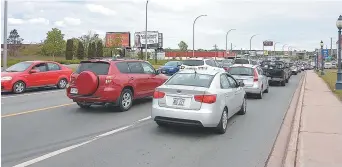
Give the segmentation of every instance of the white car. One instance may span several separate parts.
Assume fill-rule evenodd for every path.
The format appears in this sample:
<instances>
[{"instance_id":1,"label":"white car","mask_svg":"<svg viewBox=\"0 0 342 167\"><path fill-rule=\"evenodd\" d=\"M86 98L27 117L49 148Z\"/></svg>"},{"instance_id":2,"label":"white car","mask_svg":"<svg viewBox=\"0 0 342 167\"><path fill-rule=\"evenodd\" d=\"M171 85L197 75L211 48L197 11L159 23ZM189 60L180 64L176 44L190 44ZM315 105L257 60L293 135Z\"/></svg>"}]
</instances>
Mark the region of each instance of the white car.
<instances>
[{"instance_id":1,"label":"white car","mask_svg":"<svg viewBox=\"0 0 342 167\"><path fill-rule=\"evenodd\" d=\"M333 67L332 63L328 62L327 61L324 65L324 68L327 69L332 69Z\"/></svg>"},{"instance_id":2,"label":"white car","mask_svg":"<svg viewBox=\"0 0 342 167\"><path fill-rule=\"evenodd\" d=\"M185 70L205 70L220 71L224 72L226 71L222 68L220 66L214 59L200 58L189 58L191 59L184 60L183 59L182 64L180 67L180 71Z\"/></svg>"},{"instance_id":3,"label":"white car","mask_svg":"<svg viewBox=\"0 0 342 167\"><path fill-rule=\"evenodd\" d=\"M262 99L263 95L263 93L268 93L269 91L269 87L268 78L267 76L263 74L263 70L260 67L260 66L248 64L236 64L232 66L226 71L230 74L238 81L239 81L243 82L245 86L244 88L247 94L252 94L257 95L257 98Z\"/></svg>"},{"instance_id":4,"label":"white car","mask_svg":"<svg viewBox=\"0 0 342 167\"><path fill-rule=\"evenodd\" d=\"M152 107L152 119L160 126L171 124L176 124L189 126L208 127L215 127L216 131L221 134L225 133L227 126L228 119L236 114L243 115L246 113L246 102L244 86L243 82L237 82L232 76L225 72L203 70L199 71L193 70L184 70L175 74L161 86L157 87L154 93Z\"/></svg>"}]
</instances>

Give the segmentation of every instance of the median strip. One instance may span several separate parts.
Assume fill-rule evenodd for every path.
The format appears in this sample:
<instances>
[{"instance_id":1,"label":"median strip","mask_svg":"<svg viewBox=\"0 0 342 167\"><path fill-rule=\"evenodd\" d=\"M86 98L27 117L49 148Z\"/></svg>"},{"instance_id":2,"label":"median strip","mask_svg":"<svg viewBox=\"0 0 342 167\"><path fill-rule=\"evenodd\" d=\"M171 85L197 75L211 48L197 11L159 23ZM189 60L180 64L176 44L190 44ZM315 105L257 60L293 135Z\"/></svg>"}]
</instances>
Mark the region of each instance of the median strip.
<instances>
[{"instance_id":1,"label":"median strip","mask_svg":"<svg viewBox=\"0 0 342 167\"><path fill-rule=\"evenodd\" d=\"M16 113L11 114L3 115L0 117L3 118L17 116L27 114L36 112L41 111L53 109L62 107L69 106L74 104L76 103L69 103L65 104L54 106L44 108L31 110L22 112Z\"/></svg>"}]
</instances>

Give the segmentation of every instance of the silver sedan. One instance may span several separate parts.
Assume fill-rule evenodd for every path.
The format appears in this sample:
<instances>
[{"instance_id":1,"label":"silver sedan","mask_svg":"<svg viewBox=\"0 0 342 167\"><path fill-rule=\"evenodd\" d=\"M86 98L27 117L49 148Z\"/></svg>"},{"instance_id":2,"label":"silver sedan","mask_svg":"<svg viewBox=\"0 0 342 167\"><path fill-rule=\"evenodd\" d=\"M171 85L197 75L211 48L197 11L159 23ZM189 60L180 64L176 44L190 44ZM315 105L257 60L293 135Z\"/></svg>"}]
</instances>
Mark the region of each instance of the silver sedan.
<instances>
[{"instance_id":1,"label":"silver sedan","mask_svg":"<svg viewBox=\"0 0 342 167\"><path fill-rule=\"evenodd\" d=\"M227 126L228 119L236 114L243 115L246 113L246 95L243 82L237 82L232 76L225 72L211 71L201 71L188 70L184 71L181 71L175 74L167 81L162 85L156 88L153 98L152 111L152 119L160 126L168 124L176 124L192 126L207 127L215 127L216 131L221 134L225 133Z\"/></svg>"}]
</instances>

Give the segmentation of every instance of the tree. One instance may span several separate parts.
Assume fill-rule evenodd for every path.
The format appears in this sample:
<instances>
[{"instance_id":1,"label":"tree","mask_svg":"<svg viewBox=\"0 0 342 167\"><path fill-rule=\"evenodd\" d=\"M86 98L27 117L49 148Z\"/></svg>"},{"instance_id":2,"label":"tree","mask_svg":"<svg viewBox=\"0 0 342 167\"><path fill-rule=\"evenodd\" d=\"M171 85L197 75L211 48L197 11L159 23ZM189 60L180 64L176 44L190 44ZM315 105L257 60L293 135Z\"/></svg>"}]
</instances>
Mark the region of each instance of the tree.
<instances>
[{"instance_id":1,"label":"tree","mask_svg":"<svg viewBox=\"0 0 342 167\"><path fill-rule=\"evenodd\" d=\"M104 48L102 41L98 41L96 47L96 55L99 57L103 57L103 46Z\"/></svg>"},{"instance_id":2,"label":"tree","mask_svg":"<svg viewBox=\"0 0 342 167\"><path fill-rule=\"evenodd\" d=\"M88 49L88 56L87 54L88 58L96 57L95 53L96 55L96 46L95 42L93 42L89 44Z\"/></svg>"},{"instance_id":3,"label":"tree","mask_svg":"<svg viewBox=\"0 0 342 167\"><path fill-rule=\"evenodd\" d=\"M78 47L79 39L75 38L72 38L73 42L73 59L78 56L75 55L77 55Z\"/></svg>"},{"instance_id":4,"label":"tree","mask_svg":"<svg viewBox=\"0 0 342 167\"><path fill-rule=\"evenodd\" d=\"M66 45L66 51L65 56L66 60L72 60L73 58L73 40L72 39L68 39Z\"/></svg>"},{"instance_id":5,"label":"tree","mask_svg":"<svg viewBox=\"0 0 342 167\"><path fill-rule=\"evenodd\" d=\"M181 41L178 45L178 46L181 52L182 51L187 51L188 49L188 45L183 41Z\"/></svg>"},{"instance_id":6,"label":"tree","mask_svg":"<svg viewBox=\"0 0 342 167\"><path fill-rule=\"evenodd\" d=\"M96 42L102 40L100 39L98 34L95 33L97 32L88 31L88 33L87 34L80 37L79 38L80 41L82 41L84 46L85 50L89 50L88 48L92 42Z\"/></svg>"},{"instance_id":7,"label":"tree","mask_svg":"<svg viewBox=\"0 0 342 167\"><path fill-rule=\"evenodd\" d=\"M18 51L22 44L23 39L21 38L16 29L11 30L9 36L7 40L9 45L9 55L12 56L16 56L17 51Z\"/></svg>"},{"instance_id":8,"label":"tree","mask_svg":"<svg viewBox=\"0 0 342 167\"><path fill-rule=\"evenodd\" d=\"M47 33L47 36L44 42L42 49L43 53L47 54L49 56L53 56L53 60L54 59L56 54L59 54L63 52L65 46L65 42L63 38L64 38L64 34L62 34L61 30L60 30L56 28L52 28L52 30Z\"/></svg>"},{"instance_id":9,"label":"tree","mask_svg":"<svg viewBox=\"0 0 342 167\"><path fill-rule=\"evenodd\" d=\"M82 41L79 41L78 44L77 53L76 57L77 55L77 59L81 60L84 59L85 55L85 51Z\"/></svg>"}]
</instances>

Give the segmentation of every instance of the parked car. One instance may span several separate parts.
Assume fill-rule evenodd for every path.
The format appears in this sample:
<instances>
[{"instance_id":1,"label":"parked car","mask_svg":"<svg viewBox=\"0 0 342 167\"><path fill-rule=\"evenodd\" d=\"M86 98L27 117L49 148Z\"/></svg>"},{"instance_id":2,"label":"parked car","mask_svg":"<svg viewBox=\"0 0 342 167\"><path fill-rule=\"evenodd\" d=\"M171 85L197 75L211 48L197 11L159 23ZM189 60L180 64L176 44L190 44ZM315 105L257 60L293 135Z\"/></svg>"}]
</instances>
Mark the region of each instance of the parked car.
<instances>
[{"instance_id":1,"label":"parked car","mask_svg":"<svg viewBox=\"0 0 342 167\"><path fill-rule=\"evenodd\" d=\"M174 75L166 82L162 85L158 87L154 93L152 108L152 118L160 127L169 124L177 124L189 126L210 127L214 127L217 132L221 134L226 132L228 119L236 114L243 115L246 113L246 99L243 82L237 82L232 76L225 72L210 70L186 70L178 72Z\"/></svg>"},{"instance_id":2,"label":"parked car","mask_svg":"<svg viewBox=\"0 0 342 167\"><path fill-rule=\"evenodd\" d=\"M166 63L164 63L166 64L160 67L159 68L158 70L163 74L169 75L173 75L175 73L179 71L180 67L182 64L182 62L180 61L170 61Z\"/></svg>"},{"instance_id":3,"label":"parked car","mask_svg":"<svg viewBox=\"0 0 342 167\"><path fill-rule=\"evenodd\" d=\"M20 62L11 66L1 73L1 92L12 92L17 94L25 92L26 89L33 88L51 86L56 86L61 89L64 89L67 85L69 81L70 76L73 70L69 68L56 62L50 61L23 61L25 62Z\"/></svg>"},{"instance_id":4,"label":"parked car","mask_svg":"<svg viewBox=\"0 0 342 167\"><path fill-rule=\"evenodd\" d=\"M332 63L328 62L325 62L324 67L326 69L332 69L333 67Z\"/></svg>"},{"instance_id":5,"label":"parked car","mask_svg":"<svg viewBox=\"0 0 342 167\"><path fill-rule=\"evenodd\" d=\"M213 70L220 71L224 72L225 70L222 68L220 66L215 60L210 58L211 59L203 58L189 58L191 59L184 60L182 66L181 64L180 70L190 70L188 69L195 70Z\"/></svg>"},{"instance_id":6,"label":"parked car","mask_svg":"<svg viewBox=\"0 0 342 167\"><path fill-rule=\"evenodd\" d=\"M270 84L276 82L280 83L281 86L285 86L289 81L289 77L291 72L289 68L285 65L285 62L281 61L263 61L261 66L266 75L269 77L269 82Z\"/></svg>"},{"instance_id":7,"label":"parked car","mask_svg":"<svg viewBox=\"0 0 342 167\"><path fill-rule=\"evenodd\" d=\"M262 70L259 66L247 64L248 65L243 65L235 64L228 69L227 72L231 75L239 82L243 82L245 86L244 88L247 94L251 94L256 95L260 99L262 99L263 95L263 93L268 93L269 91L268 77L264 75Z\"/></svg>"},{"instance_id":8,"label":"parked car","mask_svg":"<svg viewBox=\"0 0 342 167\"><path fill-rule=\"evenodd\" d=\"M153 96L155 88L159 86L167 80L167 76L159 73L158 70L155 70L152 65L147 62L138 60L100 59L94 60L82 61L75 72L71 76L70 84L67 89L67 96L75 102L82 108L88 108L92 105L104 105L109 104L115 106L119 106L120 111L127 111L132 107L133 100L146 97Z\"/></svg>"}]
</instances>

